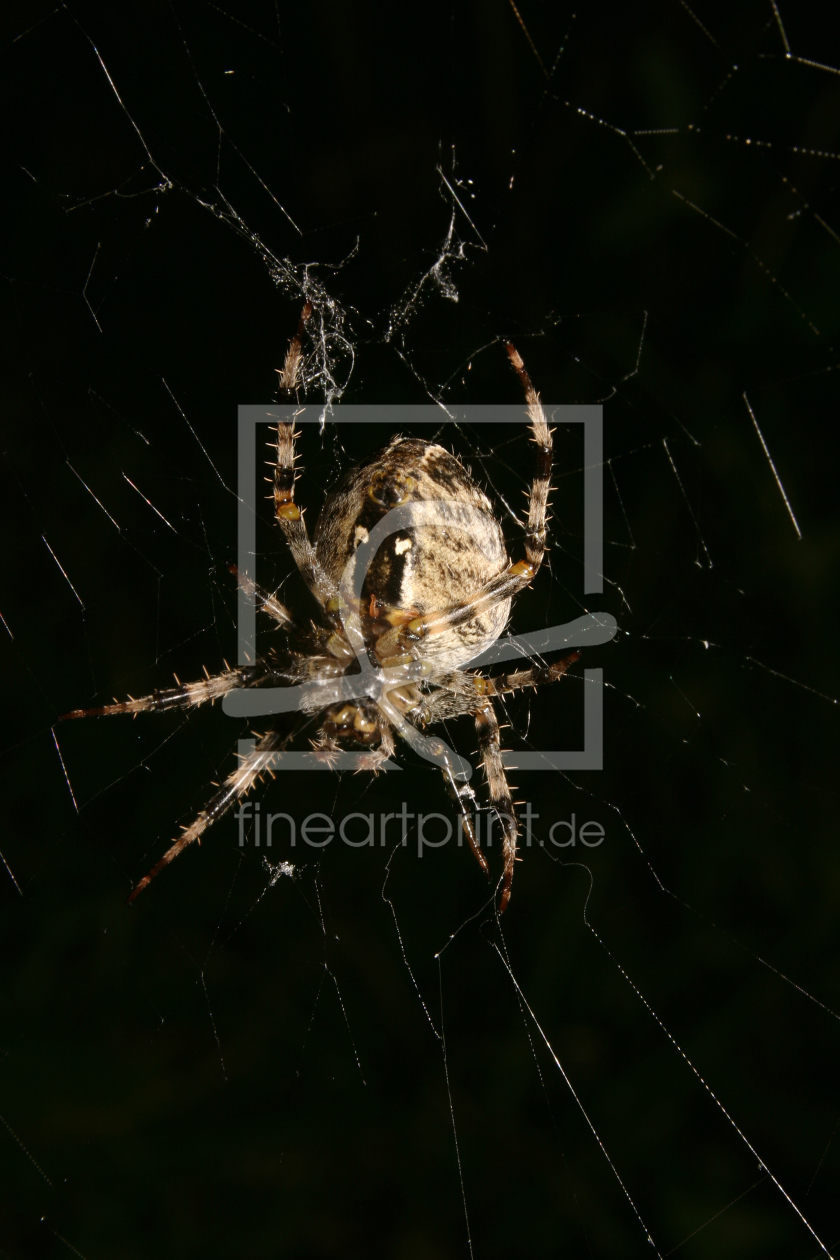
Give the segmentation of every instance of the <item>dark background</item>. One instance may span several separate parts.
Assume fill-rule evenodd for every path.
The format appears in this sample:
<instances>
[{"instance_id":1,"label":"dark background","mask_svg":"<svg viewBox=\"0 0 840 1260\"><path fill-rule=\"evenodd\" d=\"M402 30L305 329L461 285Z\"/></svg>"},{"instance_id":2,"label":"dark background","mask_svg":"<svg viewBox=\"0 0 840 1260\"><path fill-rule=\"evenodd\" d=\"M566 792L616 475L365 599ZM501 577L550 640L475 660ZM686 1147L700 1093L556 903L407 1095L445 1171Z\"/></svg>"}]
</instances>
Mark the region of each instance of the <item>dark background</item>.
<instances>
[{"instance_id":1,"label":"dark background","mask_svg":"<svg viewBox=\"0 0 840 1260\"><path fill-rule=\"evenodd\" d=\"M9 5L4 14L3 444L2 671L5 693L0 1062L1 1256L221 1256L611 1256L659 1255L809 1258L823 1253L776 1180L829 1249L838 1245L838 863L836 852L837 325L840 50L828 40L816 2L781 8L790 55L770 4L741 3L724 16L671 4L520 5L494 3L418 6L405 33L389 15L329 2L276 11L270 4ZM514 337L546 402L605 403L605 595L581 596L580 436L559 429L551 562L515 610L514 631L573 618L586 606L613 612L623 632L585 659L606 672L604 772L513 776L543 821L598 819L607 833L600 849L526 852L501 926L474 862L451 845L418 860L414 848L272 852L298 868L275 882L228 818L127 910L124 897L229 769L242 727L216 708L191 714L58 725L63 711L214 672L235 655L234 591L225 566L236 550L236 404L268 401L306 290L317 298L309 399L331 391L351 402L518 402L499 338ZM438 776L403 748L401 776L280 776L258 794L265 810L450 810ZM579 747L581 684L574 679L509 706L508 747ZM449 428L441 432L515 507L530 466L527 440ZM314 520L323 490L356 449L331 427L306 436L300 497ZM287 560L267 524L258 565L266 586L288 576ZM799 541L743 400L747 393L804 537ZM450 736L470 756L475 736L464 721ZM292 576L283 594L300 608L307 598Z\"/></svg>"}]
</instances>

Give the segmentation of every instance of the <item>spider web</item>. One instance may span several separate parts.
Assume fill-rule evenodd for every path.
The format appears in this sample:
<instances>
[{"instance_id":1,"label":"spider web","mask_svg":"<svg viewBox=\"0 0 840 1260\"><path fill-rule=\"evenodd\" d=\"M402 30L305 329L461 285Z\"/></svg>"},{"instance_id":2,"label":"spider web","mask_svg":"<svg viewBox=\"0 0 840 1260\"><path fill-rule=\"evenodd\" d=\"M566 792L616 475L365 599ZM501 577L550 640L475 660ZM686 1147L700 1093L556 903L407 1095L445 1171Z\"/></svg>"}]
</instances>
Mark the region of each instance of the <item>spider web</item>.
<instances>
[{"instance_id":1,"label":"spider web","mask_svg":"<svg viewBox=\"0 0 840 1260\"><path fill-rule=\"evenodd\" d=\"M827 645L836 577L837 329L840 51L827 38L817 5L745 4L724 17L679 4L520 7L423 6L407 54L396 29L330 3L278 14L271 5L17 5L4 14L6 113L3 504L7 516L0 631L6 687L2 1075L3 1255L355 1255L635 1255L815 1257L840 1250L836 801L837 669ZM604 597L583 598L580 435L558 426L550 560L513 615L516 634L601 609L619 620L617 640L585 656L605 673L604 771L511 775L538 820L501 923L474 861L452 843L417 855L417 827L374 848L240 845L233 817L172 866L129 913L122 900L231 767L242 725L215 711L61 725L63 711L214 672L235 655L236 404L268 402L304 297L313 300L307 394L326 403L323 432L307 431L299 496L314 521L325 488L382 435L338 431L329 412L343 402L441 403L441 433L496 496L512 545L532 462L527 435L445 424L461 402L520 401L499 340L512 337L547 403L604 403ZM402 748L399 775L280 775L252 798L268 808L330 815L452 812L438 775ZM507 748L581 747L581 683L573 678L505 705ZM260 579L296 608L308 607L266 511L258 533ZM572 817L604 827L601 846L551 847L547 831ZM453 746L472 757L475 735L463 719L447 728Z\"/></svg>"}]
</instances>

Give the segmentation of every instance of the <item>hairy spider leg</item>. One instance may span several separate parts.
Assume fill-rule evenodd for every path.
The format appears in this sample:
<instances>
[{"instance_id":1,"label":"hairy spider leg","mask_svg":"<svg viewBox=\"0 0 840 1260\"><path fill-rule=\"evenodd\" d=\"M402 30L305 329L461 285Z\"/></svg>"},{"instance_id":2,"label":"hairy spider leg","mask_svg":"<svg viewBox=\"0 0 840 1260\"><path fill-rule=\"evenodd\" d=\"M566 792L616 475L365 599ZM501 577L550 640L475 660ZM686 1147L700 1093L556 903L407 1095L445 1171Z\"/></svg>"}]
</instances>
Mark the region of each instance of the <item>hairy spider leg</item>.
<instances>
[{"instance_id":1,"label":"hairy spider leg","mask_svg":"<svg viewBox=\"0 0 840 1260\"><path fill-rule=\"evenodd\" d=\"M498 907L499 913L504 913L510 899L513 874L517 851L518 823L502 759L499 724L493 703L489 700L474 712L476 731L486 777L491 806L502 823L503 833L503 852L504 866L502 880L502 891Z\"/></svg>"},{"instance_id":2,"label":"hairy spider leg","mask_svg":"<svg viewBox=\"0 0 840 1260\"><path fill-rule=\"evenodd\" d=\"M141 894L158 873L179 856L182 851L195 841L199 842L204 832L242 798L265 773L271 773L271 762L274 754L289 740L290 736L281 736L279 732L271 731L262 736L251 752L242 758L239 766L229 774L222 787L199 813L193 823L185 829L147 874L137 884L127 899L129 905Z\"/></svg>"},{"instance_id":3,"label":"hairy spider leg","mask_svg":"<svg viewBox=\"0 0 840 1260\"><path fill-rule=\"evenodd\" d=\"M537 469L531 483L525 541L526 559L510 565L469 598L446 609L432 611L393 628L380 638L378 651L381 656L397 655L408 647L445 632L473 619L503 600L512 598L533 581L542 564L545 552L547 510L550 485L553 447L551 433L538 394L534 388L520 355L511 343L505 343L509 359L523 386L527 403L533 438L538 450Z\"/></svg>"},{"instance_id":4,"label":"hairy spider leg","mask_svg":"<svg viewBox=\"0 0 840 1260\"><path fill-rule=\"evenodd\" d=\"M456 670L441 679L441 688L427 702L424 709L424 720L427 725L470 712L475 718L491 802L503 822L505 863L500 912L505 909L510 899L513 863L516 859L518 830L515 811L510 796L498 741L498 725L490 697L510 694L529 687L535 687L558 681L580 657L577 650L551 665L516 671L491 678ZM465 809L464 794L475 797L468 785L457 785L453 782L450 789L464 815ZM486 859L479 849L474 831L465 827L468 840L485 873L489 875Z\"/></svg>"},{"instance_id":5,"label":"hairy spider leg","mask_svg":"<svg viewBox=\"0 0 840 1260\"><path fill-rule=\"evenodd\" d=\"M162 712L174 709L187 709L198 706L208 701L212 703L234 689L258 685L271 676L272 671L262 664L239 667L170 689L157 690L144 697L134 698L104 706L70 711L62 715L59 720L65 720L94 716L105 716L152 711Z\"/></svg>"},{"instance_id":6,"label":"hairy spider leg","mask_svg":"<svg viewBox=\"0 0 840 1260\"><path fill-rule=\"evenodd\" d=\"M320 563L308 534L301 510L294 500L294 488L297 477L295 467L298 457L295 450L295 439L301 435L295 432L294 423L278 422L276 429L274 469L274 492L275 516L281 528L296 566L320 605L325 608L330 601L337 599L337 590ZM295 392L299 384L303 362L302 341L305 326L312 313L312 305L308 301L303 309L296 334L289 346L283 369L279 371L279 391L285 400L294 402Z\"/></svg>"}]
</instances>

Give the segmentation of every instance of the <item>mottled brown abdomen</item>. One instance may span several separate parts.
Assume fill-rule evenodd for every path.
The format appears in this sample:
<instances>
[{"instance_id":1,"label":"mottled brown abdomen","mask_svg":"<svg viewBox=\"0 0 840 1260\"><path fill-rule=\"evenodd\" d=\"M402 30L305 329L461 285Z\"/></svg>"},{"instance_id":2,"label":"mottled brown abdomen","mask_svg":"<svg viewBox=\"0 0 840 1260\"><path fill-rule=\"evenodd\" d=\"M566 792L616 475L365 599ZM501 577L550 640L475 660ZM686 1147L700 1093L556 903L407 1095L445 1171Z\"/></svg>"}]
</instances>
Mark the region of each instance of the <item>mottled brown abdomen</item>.
<instances>
[{"instance_id":1,"label":"mottled brown abdomen","mask_svg":"<svg viewBox=\"0 0 840 1260\"><path fill-rule=\"evenodd\" d=\"M325 501L314 536L318 559L337 586L360 544L366 542L370 531L392 510L413 502L441 506L424 512L424 522L400 528L388 536L376 552L362 585L362 606L365 637L372 643L389 629L424 614L443 611L470 598L507 567L508 559L502 531L486 495L480 490L458 459L439 445L419 439L397 437L389 446L349 472ZM467 662L501 634L509 614L510 600L503 600L488 611L423 642L422 655L433 659L440 668L454 668Z\"/></svg>"}]
</instances>

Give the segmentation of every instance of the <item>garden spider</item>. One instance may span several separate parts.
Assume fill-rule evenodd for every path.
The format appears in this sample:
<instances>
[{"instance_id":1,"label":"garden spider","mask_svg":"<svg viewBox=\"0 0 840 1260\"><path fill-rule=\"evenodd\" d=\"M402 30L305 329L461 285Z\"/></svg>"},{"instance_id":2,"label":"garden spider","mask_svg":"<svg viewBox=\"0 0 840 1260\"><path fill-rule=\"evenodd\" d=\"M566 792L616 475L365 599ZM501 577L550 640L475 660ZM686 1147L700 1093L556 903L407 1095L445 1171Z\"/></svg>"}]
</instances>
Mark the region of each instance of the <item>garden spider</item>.
<instances>
[{"instance_id":1,"label":"garden spider","mask_svg":"<svg viewBox=\"0 0 840 1260\"><path fill-rule=\"evenodd\" d=\"M298 570L320 606L324 625L300 625L276 596L261 591L245 574L237 576L247 595L289 635L291 645L281 657L273 651L253 663L140 698L65 714L65 718L188 709L241 688L279 682L298 684L307 697L300 706L306 716L322 714L316 753L329 764L348 742L365 748L358 767L376 772L395 751L395 733L440 767L469 845L487 877L490 869L476 838L471 812L478 805L462 760L440 739L423 737L423 729L459 715L473 715L492 808L502 824L504 864L499 912L508 905L517 850L518 824L504 768L493 698L559 679L579 656L577 651L553 664L488 678L461 668L497 640L507 623L513 597L534 580L544 556L552 458L551 433L540 401L517 350L506 342L508 357L523 387L538 464L530 487L524 560L509 562L500 524L490 502L457 458L437 443L397 436L374 456L350 471L327 496L311 541L295 498L295 422L278 421L274 441L274 512ZM128 900L133 901L159 872L250 791L298 730L272 730L261 736L211 800L134 888ZM281 396L294 403L303 365L302 340L313 307L307 302L279 375Z\"/></svg>"}]
</instances>

